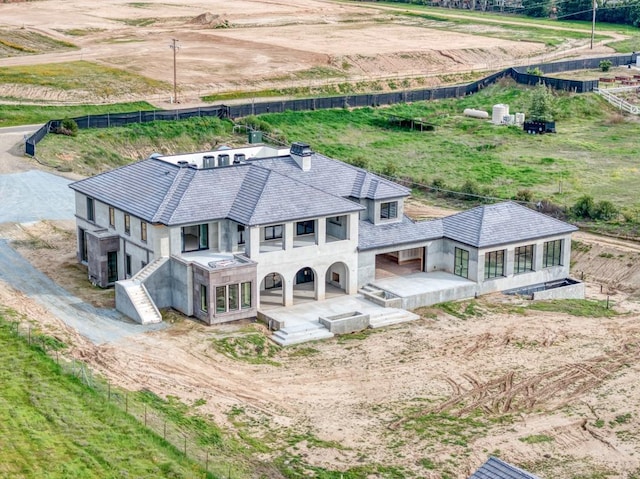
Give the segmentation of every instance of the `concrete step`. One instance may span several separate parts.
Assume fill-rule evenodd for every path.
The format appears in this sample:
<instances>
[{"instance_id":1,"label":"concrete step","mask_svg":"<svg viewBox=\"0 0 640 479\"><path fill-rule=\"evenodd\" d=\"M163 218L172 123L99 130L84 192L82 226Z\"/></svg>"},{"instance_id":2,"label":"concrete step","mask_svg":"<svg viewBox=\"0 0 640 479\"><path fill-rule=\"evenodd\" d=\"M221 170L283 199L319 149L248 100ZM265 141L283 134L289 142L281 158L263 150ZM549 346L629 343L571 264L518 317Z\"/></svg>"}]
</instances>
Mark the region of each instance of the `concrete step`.
<instances>
[{"instance_id":1,"label":"concrete step","mask_svg":"<svg viewBox=\"0 0 640 479\"><path fill-rule=\"evenodd\" d=\"M380 328L420 319L420 316L405 310L391 310L384 314L380 314L370 317L370 328Z\"/></svg>"},{"instance_id":2,"label":"concrete step","mask_svg":"<svg viewBox=\"0 0 640 479\"><path fill-rule=\"evenodd\" d=\"M141 323L144 324L157 323L162 322L162 317L149 296L142 286L142 284L133 284L126 288L127 296L128 294L130 300L133 304L140 318Z\"/></svg>"},{"instance_id":3,"label":"concrete step","mask_svg":"<svg viewBox=\"0 0 640 479\"><path fill-rule=\"evenodd\" d=\"M273 341L282 346L287 346L312 341L325 339L335 336L329 330L319 323L307 322L283 328L274 332L271 338Z\"/></svg>"}]
</instances>

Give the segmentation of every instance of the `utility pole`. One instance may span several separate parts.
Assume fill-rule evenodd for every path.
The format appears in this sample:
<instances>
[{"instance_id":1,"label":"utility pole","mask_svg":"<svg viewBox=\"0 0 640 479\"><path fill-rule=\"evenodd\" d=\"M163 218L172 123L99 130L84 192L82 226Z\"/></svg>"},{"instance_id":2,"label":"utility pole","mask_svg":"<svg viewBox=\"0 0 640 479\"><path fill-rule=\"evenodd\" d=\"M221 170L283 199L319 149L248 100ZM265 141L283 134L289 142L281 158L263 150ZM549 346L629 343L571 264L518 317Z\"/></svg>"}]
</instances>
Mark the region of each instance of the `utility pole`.
<instances>
[{"instance_id":1,"label":"utility pole","mask_svg":"<svg viewBox=\"0 0 640 479\"><path fill-rule=\"evenodd\" d=\"M177 44L179 40L176 39L172 39L172 44L168 46L173 50L173 83L174 95L173 97L174 103L178 103L177 90L177 77L176 58L176 54L180 47Z\"/></svg>"},{"instance_id":2,"label":"utility pole","mask_svg":"<svg viewBox=\"0 0 640 479\"><path fill-rule=\"evenodd\" d=\"M596 14L597 4L597 0L593 0L593 6L592 11L593 9L592 18L592 25L591 34L590 49L593 49L593 46L595 34Z\"/></svg>"}]
</instances>

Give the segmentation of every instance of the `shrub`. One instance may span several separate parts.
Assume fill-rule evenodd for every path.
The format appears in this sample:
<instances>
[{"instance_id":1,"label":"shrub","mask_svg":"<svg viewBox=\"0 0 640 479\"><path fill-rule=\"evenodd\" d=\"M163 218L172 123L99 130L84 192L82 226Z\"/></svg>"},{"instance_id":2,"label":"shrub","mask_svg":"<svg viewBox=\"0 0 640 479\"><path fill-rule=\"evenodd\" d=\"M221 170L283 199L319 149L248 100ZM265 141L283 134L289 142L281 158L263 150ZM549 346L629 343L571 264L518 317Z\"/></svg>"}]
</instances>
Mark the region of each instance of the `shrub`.
<instances>
[{"instance_id":1,"label":"shrub","mask_svg":"<svg viewBox=\"0 0 640 479\"><path fill-rule=\"evenodd\" d=\"M579 218L593 218L594 213L595 209L595 203L592 197L588 195L584 195L578 199L576 203L572 206L571 211L573 215Z\"/></svg>"},{"instance_id":2,"label":"shrub","mask_svg":"<svg viewBox=\"0 0 640 479\"><path fill-rule=\"evenodd\" d=\"M66 118L61 121L60 127L57 128L55 132L59 134L70 136L77 136L78 132L78 126L74 119Z\"/></svg>"},{"instance_id":3,"label":"shrub","mask_svg":"<svg viewBox=\"0 0 640 479\"><path fill-rule=\"evenodd\" d=\"M385 165L382 170L382 174L392 178L396 177L398 172L398 168L397 163L392 160L389 160Z\"/></svg>"},{"instance_id":4,"label":"shrub","mask_svg":"<svg viewBox=\"0 0 640 479\"><path fill-rule=\"evenodd\" d=\"M609 60L603 60L599 62L599 67L601 70L601 71L605 72L609 71L612 65L612 62Z\"/></svg>"},{"instance_id":5,"label":"shrub","mask_svg":"<svg viewBox=\"0 0 640 479\"><path fill-rule=\"evenodd\" d=\"M478 196L481 195L481 191L477 184L471 180L467 180L461 187L459 191L466 195L474 195ZM464 199L473 200L476 198L470 197L464 197Z\"/></svg>"},{"instance_id":6,"label":"shrub","mask_svg":"<svg viewBox=\"0 0 640 479\"><path fill-rule=\"evenodd\" d=\"M542 76L543 74L542 70L538 67L534 67L536 68L528 68L527 70L527 74L531 75Z\"/></svg>"},{"instance_id":7,"label":"shrub","mask_svg":"<svg viewBox=\"0 0 640 479\"><path fill-rule=\"evenodd\" d=\"M517 192L513 198L515 201L528 202L532 202L533 200L533 193L531 190L527 189L522 189Z\"/></svg>"},{"instance_id":8,"label":"shrub","mask_svg":"<svg viewBox=\"0 0 640 479\"><path fill-rule=\"evenodd\" d=\"M593 217L595 219L606 221L609 221L614 219L618 216L619 210L612 202L605 200L599 202L594 206Z\"/></svg>"},{"instance_id":9,"label":"shrub","mask_svg":"<svg viewBox=\"0 0 640 479\"><path fill-rule=\"evenodd\" d=\"M445 181L441 178L434 178L431 183L431 186L437 189L443 190L441 189L447 189L447 187Z\"/></svg>"}]
</instances>

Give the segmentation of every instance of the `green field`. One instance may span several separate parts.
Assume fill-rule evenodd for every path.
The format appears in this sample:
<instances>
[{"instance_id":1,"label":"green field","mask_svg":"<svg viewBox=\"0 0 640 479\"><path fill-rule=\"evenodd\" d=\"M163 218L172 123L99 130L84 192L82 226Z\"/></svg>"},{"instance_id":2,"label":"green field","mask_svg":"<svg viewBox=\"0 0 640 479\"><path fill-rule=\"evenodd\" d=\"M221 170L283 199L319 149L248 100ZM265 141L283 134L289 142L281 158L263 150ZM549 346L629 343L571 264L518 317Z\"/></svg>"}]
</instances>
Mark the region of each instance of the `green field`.
<instances>
[{"instance_id":1,"label":"green field","mask_svg":"<svg viewBox=\"0 0 640 479\"><path fill-rule=\"evenodd\" d=\"M1 309L0 317L0 395L0 477L25 478L113 478L134 477L201 478L207 476L199 466L188 460L176 449L128 415L73 377L63 373L60 367L37 347L30 347L23 338L16 337L7 321L13 312Z\"/></svg>"},{"instance_id":2,"label":"green field","mask_svg":"<svg viewBox=\"0 0 640 479\"><path fill-rule=\"evenodd\" d=\"M490 112L495 103L508 103L512 112L527 111L531 89L518 86L510 81L504 81L467 98L397 105L387 108L340 109L263 115L255 121L264 129L269 130L287 141L307 141L318 152L380 172L408 178L427 185L435 183L447 189L461 190L468 181L475 182L483 195L511 198L522 189L532 190L534 200L549 199L560 205L572 205L580 195L588 194L599 200L609 200L622 207L640 208L636 187L640 179L640 170L637 165L637 139L640 135L640 123L620 115L595 94L579 94L556 93L557 133L543 136L529 135L515 127L495 126L486 121L463 117L464 108L478 108ZM152 150L167 153L203 150L216 143L245 144L245 136L230 137L230 126L202 119L177 123L167 122L114 129L81 131L77 139L50 135L39 145L39 157L56 164L62 154L76 157L78 172L87 174L110 167L109 158L113 158L113 166L148 155ZM400 129L389 124L387 113L423 119L436 125L435 132L423 132Z\"/></svg>"}]
</instances>

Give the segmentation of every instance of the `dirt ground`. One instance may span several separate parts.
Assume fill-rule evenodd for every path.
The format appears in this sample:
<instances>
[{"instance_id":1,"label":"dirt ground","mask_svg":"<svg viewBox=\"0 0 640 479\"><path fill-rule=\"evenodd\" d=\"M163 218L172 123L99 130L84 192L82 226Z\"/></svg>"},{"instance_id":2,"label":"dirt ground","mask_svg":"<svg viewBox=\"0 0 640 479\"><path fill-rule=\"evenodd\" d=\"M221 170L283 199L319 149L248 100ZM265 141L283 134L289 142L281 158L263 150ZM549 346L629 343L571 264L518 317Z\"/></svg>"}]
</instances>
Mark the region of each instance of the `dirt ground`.
<instances>
[{"instance_id":1,"label":"dirt ground","mask_svg":"<svg viewBox=\"0 0 640 479\"><path fill-rule=\"evenodd\" d=\"M173 55L169 46L173 38L179 40L177 76L181 103L197 102L200 95L230 91L296 86L321 86L329 82L364 81L387 78L438 76L447 73L488 70L550 58L543 44L486 37L481 30L459 33L425 27L372 4L345 4L319 0L240 1L202 0L185 4L150 0L143 2L72 0L45 0L36 2L0 4L0 28L31 31L76 44L79 50L0 58L0 66L43 64L87 60L123 69L166 82L167 90L156 98L156 102L167 102L173 80ZM16 84L3 86L3 96L33 100L77 101L79 92ZM138 99L135 91L110 101ZM567 43L562 49L571 51L579 45Z\"/></svg>"},{"instance_id":2,"label":"dirt ground","mask_svg":"<svg viewBox=\"0 0 640 479\"><path fill-rule=\"evenodd\" d=\"M0 284L0 303L17 309L42 324L45 330L73 345L70 354L85 361L116 384L134 390L146 387L160 395L175 395L187 403L205 399L199 409L233 432L240 419L249 435L273 440L275 445L315 466L341 470L364 464L387 464L426 478L465 478L491 454L525 467L544 478L631 478L640 471L640 417L636 414L640 407L640 345L639 244L578 233L574 242L573 273L586 277L589 299L609 299L620 314L612 317L579 317L562 313L525 310L527 300L491 295L460 309L460 317L435 308L420 311L424 319L352 339L335 339L281 350L273 359L281 366L251 364L219 354L212 344L215 339L245 334L248 329L267 333L259 324L234 324L213 328L188 320L180 320L164 330L130 337L113 344L95 346L76 334L29 299ZM84 275L73 267L72 224L48 222L17 227L5 226L2 234L19 241L17 250L61 284L88 299L95 299L79 281ZM437 217L451 212L412 201L406 210L415 217ZM316 438L287 447L293 436ZM40 236L46 243L32 241Z\"/></svg>"}]
</instances>

